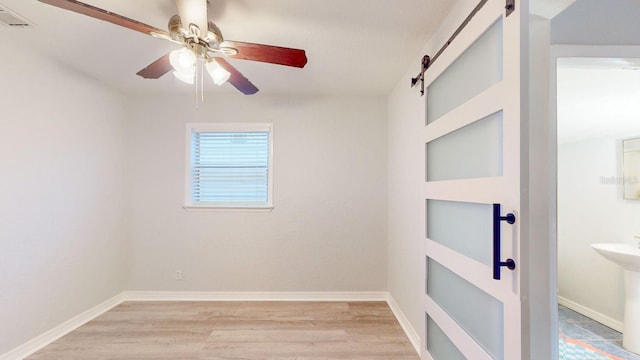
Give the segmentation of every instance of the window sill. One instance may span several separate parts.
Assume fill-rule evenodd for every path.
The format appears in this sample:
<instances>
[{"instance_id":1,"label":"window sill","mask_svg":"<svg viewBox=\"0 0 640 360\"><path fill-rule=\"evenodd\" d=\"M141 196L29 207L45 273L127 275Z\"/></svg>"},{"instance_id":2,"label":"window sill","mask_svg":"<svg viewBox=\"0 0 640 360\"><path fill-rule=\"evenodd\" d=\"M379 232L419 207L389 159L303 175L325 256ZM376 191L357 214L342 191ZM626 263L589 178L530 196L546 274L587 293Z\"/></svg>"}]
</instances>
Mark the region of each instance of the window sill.
<instances>
[{"instance_id":1,"label":"window sill","mask_svg":"<svg viewBox=\"0 0 640 360\"><path fill-rule=\"evenodd\" d=\"M274 208L274 206L237 206L225 206L203 205L193 205L187 204L182 206L184 210L191 211L202 211L225 212L271 212Z\"/></svg>"}]
</instances>

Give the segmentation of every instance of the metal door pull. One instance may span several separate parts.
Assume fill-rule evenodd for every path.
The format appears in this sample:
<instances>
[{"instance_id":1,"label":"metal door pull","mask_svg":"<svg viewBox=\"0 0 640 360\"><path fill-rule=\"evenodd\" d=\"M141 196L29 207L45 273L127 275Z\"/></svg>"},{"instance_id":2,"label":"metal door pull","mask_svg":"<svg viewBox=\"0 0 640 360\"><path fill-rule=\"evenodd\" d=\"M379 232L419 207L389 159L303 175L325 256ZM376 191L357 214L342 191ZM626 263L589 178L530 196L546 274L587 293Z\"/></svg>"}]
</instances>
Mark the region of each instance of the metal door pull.
<instances>
[{"instance_id":1,"label":"metal door pull","mask_svg":"<svg viewBox=\"0 0 640 360\"><path fill-rule=\"evenodd\" d=\"M516 268L516 264L514 260L510 258L506 259L506 261L501 261L501 221L505 221L510 224L514 224L516 220L514 213L509 213L505 216L501 216L501 204L493 204L493 278L497 280L501 280L501 267L506 267L510 270L514 270Z\"/></svg>"}]
</instances>

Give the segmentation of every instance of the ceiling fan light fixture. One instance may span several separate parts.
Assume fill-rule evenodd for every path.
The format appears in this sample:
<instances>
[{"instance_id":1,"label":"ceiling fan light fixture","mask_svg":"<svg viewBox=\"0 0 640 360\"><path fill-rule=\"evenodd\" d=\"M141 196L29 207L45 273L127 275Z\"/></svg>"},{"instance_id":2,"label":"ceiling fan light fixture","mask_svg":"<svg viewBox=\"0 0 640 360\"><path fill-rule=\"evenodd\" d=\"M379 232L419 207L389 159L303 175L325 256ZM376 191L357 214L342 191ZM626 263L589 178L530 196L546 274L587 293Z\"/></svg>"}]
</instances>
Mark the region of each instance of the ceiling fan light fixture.
<instances>
[{"instance_id":1,"label":"ceiling fan light fixture","mask_svg":"<svg viewBox=\"0 0 640 360\"><path fill-rule=\"evenodd\" d=\"M196 71L195 67L197 59L193 52L186 48L181 49L172 51L169 58L171 66L175 69L174 74L176 78L186 83L190 84L194 84L195 75Z\"/></svg>"},{"instance_id":2,"label":"ceiling fan light fixture","mask_svg":"<svg viewBox=\"0 0 640 360\"><path fill-rule=\"evenodd\" d=\"M193 52L186 48L181 49L172 51L170 55L170 63L175 70L179 72L190 72L194 71L195 66L197 59Z\"/></svg>"},{"instance_id":3,"label":"ceiling fan light fixture","mask_svg":"<svg viewBox=\"0 0 640 360\"><path fill-rule=\"evenodd\" d=\"M217 70L214 63L210 72L216 83L220 84L226 81L245 95L251 95L258 92L258 88L254 85L232 65L226 61L224 57L302 68L306 65L307 59L305 50L269 45L224 40L219 27L208 19L208 4L210 0L175 0L179 14L171 17L168 24L168 32L113 12L82 2L87 0L38 0L51 6L95 19L100 20L157 38L173 42L185 47L187 50L163 55L136 74L145 79L158 79L175 68L175 77L183 81L196 84L197 94L203 95L203 76L205 65L214 59L226 71Z\"/></svg>"},{"instance_id":4,"label":"ceiling fan light fixture","mask_svg":"<svg viewBox=\"0 0 640 360\"><path fill-rule=\"evenodd\" d=\"M231 73L226 70L221 66L213 59L205 64L205 68L213 80L215 84L219 86L225 83L230 77Z\"/></svg>"}]
</instances>

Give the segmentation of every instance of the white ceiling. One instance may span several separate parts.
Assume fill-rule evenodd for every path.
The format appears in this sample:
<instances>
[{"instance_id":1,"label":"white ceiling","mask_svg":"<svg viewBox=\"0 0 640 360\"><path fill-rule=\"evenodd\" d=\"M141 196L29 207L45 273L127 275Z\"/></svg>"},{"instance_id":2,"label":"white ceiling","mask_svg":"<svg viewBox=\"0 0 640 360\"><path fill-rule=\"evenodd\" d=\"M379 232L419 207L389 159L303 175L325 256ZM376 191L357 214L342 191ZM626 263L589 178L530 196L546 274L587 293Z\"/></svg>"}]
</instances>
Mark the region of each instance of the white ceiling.
<instances>
[{"instance_id":1,"label":"white ceiling","mask_svg":"<svg viewBox=\"0 0 640 360\"><path fill-rule=\"evenodd\" d=\"M565 143L610 135L625 136L633 136L640 135L640 59L565 58L558 61L558 113L558 143Z\"/></svg>"},{"instance_id":2,"label":"white ceiling","mask_svg":"<svg viewBox=\"0 0 640 360\"><path fill-rule=\"evenodd\" d=\"M363 94L384 94L389 92L412 63L419 70L420 50L443 16L457 1L445 0L211 0L209 16L221 29L226 39L305 49L309 60L306 68L302 69L231 59L231 63L255 84L264 93ZM192 90L188 85L179 83L169 73L159 80L145 80L135 75L140 69L178 46L125 28L50 6L34 0L0 0L0 4L37 24L35 29L21 30L0 26L0 40L13 38L80 72L93 77L115 88L128 93L185 91ZM83 0L90 4L165 30L170 15L177 13L173 0ZM229 84L214 91L235 91ZM216 86L208 83L209 89Z\"/></svg>"}]
</instances>

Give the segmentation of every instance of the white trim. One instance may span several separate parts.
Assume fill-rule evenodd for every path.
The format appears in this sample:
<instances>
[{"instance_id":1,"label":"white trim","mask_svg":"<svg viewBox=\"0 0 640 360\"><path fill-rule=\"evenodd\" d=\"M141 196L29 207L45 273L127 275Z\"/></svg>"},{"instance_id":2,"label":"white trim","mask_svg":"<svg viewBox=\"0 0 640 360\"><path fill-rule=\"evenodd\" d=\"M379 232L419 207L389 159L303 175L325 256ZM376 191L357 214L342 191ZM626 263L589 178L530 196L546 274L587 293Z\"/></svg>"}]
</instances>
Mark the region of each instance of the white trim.
<instances>
[{"instance_id":1,"label":"white trim","mask_svg":"<svg viewBox=\"0 0 640 360\"><path fill-rule=\"evenodd\" d=\"M624 328L624 323L594 310L583 305L577 303L568 299L558 296L557 300L559 304L564 306L583 315L604 325L617 331L622 333Z\"/></svg>"},{"instance_id":2,"label":"white trim","mask_svg":"<svg viewBox=\"0 0 640 360\"><path fill-rule=\"evenodd\" d=\"M270 212L274 210L274 206L227 206L229 207L221 206L216 206L196 205L184 204L183 209L190 211L201 211L208 212L206 211L231 212Z\"/></svg>"},{"instance_id":3,"label":"white trim","mask_svg":"<svg viewBox=\"0 0 640 360\"><path fill-rule=\"evenodd\" d=\"M123 293L124 295L124 301L387 301L388 297L388 292L277 292L228 292L198 291L192 292L186 291L127 291Z\"/></svg>"},{"instance_id":4,"label":"white trim","mask_svg":"<svg viewBox=\"0 0 640 360\"><path fill-rule=\"evenodd\" d=\"M413 346L417 354L420 355L420 343L421 345L420 337L416 330L413 327L400 308L391 294L388 294L387 303L399 323L404 331L409 340Z\"/></svg>"},{"instance_id":5,"label":"white trim","mask_svg":"<svg viewBox=\"0 0 640 360\"><path fill-rule=\"evenodd\" d=\"M273 125L272 123L253 123L249 122L227 123L218 123L196 122L186 124L188 130L195 132L237 132L272 131Z\"/></svg>"},{"instance_id":6,"label":"white trim","mask_svg":"<svg viewBox=\"0 0 640 360\"><path fill-rule=\"evenodd\" d=\"M427 143L461 129L478 121L482 120L491 115L499 112L503 110L502 100L505 95L505 86L502 80L447 113L443 115L436 120L426 125L423 130L424 143Z\"/></svg>"},{"instance_id":7,"label":"white trim","mask_svg":"<svg viewBox=\"0 0 640 360\"><path fill-rule=\"evenodd\" d=\"M187 210L206 211L245 211L268 212L272 211L274 207L274 188L273 184L274 154L274 123L199 123L185 123L185 149L184 200L183 209ZM256 204L245 203L239 204L209 203L195 203L191 202L191 184L192 180L191 176L192 160L192 134L195 132L256 132L268 132L269 140L269 149L267 195L267 202Z\"/></svg>"},{"instance_id":8,"label":"white trim","mask_svg":"<svg viewBox=\"0 0 640 360\"><path fill-rule=\"evenodd\" d=\"M551 68L555 70L555 63L558 58L569 57L576 57L625 58L636 58L640 56L640 45L569 45L555 44L551 46ZM551 80L555 82L557 79L552 77Z\"/></svg>"},{"instance_id":9,"label":"white trim","mask_svg":"<svg viewBox=\"0 0 640 360\"><path fill-rule=\"evenodd\" d=\"M425 182L425 194L427 199L436 200L467 202L482 204L503 203L507 201L504 194L504 189L509 185L508 180L501 176L497 177L493 177L466 179L460 179L448 180ZM478 189L484 189L479 192Z\"/></svg>"},{"instance_id":10,"label":"white trim","mask_svg":"<svg viewBox=\"0 0 640 360\"><path fill-rule=\"evenodd\" d=\"M557 231L557 165L558 146L557 141L557 62L558 58L574 57L629 58L640 57L640 46L636 45L569 45L557 44L550 45L549 74L549 106L548 133L549 139L548 144L544 144L544 139L537 138L540 146L548 146L550 167L549 174L539 172L533 173L532 181L545 181L551 191L549 202L548 217L542 219L548 222L551 231L550 238L551 266L549 278L556 282L550 285L552 290L557 289L557 282L558 270L555 264L560 260L557 253L557 246L558 242ZM564 298L558 296L556 302L597 321L618 331L622 331L623 323ZM557 315L552 318L552 327L557 328L558 320ZM536 194L540 197L545 194ZM557 348L557 343L553 346Z\"/></svg>"},{"instance_id":11,"label":"white trim","mask_svg":"<svg viewBox=\"0 0 640 360\"><path fill-rule=\"evenodd\" d=\"M125 291L112 298L76 316L71 319L0 356L0 360L20 360L29 356L60 338L122 303L126 301L355 301L373 301L386 302L402 328L417 353L420 354L420 337L393 298L387 291L339 292L223 292L201 291L192 292L184 291Z\"/></svg>"},{"instance_id":12,"label":"white trim","mask_svg":"<svg viewBox=\"0 0 640 360\"><path fill-rule=\"evenodd\" d=\"M102 303L78 315L63 323L8 352L0 356L0 360L12 360L23 359L31 355L69 333L120 304L124 298L123 294L121 293Z\"/></svg>"}]
</instances>

